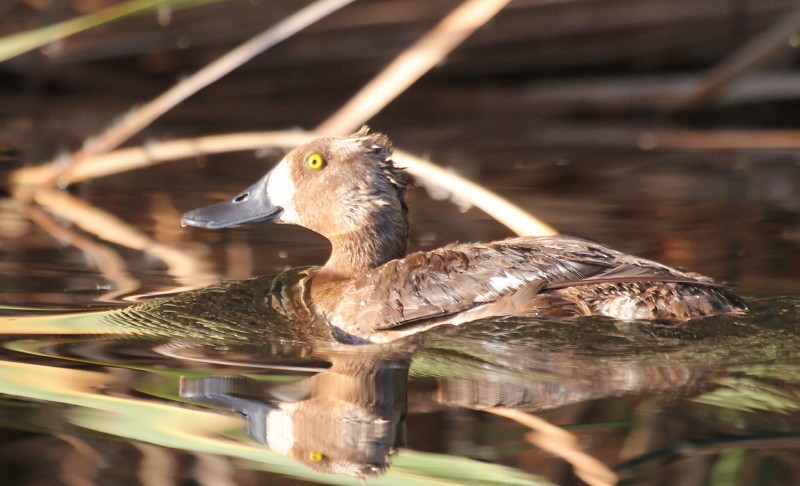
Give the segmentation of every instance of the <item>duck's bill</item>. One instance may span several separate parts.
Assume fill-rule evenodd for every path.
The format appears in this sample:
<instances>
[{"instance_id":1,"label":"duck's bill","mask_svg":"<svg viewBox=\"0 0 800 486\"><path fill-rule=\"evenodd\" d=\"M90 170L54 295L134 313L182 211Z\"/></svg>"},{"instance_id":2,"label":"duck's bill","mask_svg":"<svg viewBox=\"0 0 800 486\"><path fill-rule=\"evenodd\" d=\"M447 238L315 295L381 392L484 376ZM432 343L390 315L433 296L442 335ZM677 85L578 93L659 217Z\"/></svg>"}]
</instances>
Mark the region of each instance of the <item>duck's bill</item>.
<instances>
[{"instance_id":1,"label":"duck's bill","mask_svg":"<svg viewBox=\"0 0 800 486\"><path fill-rule=\"evenodd\" d=\"M283 210L282 208L273 204L270 200L267 193L267 186L269 174L232 199L205 207L190 211L184 214L181 220L182 226L192 226L211 229L219 229L243 224L272 221L277 219Z\"/></svg>"}]
</instances>

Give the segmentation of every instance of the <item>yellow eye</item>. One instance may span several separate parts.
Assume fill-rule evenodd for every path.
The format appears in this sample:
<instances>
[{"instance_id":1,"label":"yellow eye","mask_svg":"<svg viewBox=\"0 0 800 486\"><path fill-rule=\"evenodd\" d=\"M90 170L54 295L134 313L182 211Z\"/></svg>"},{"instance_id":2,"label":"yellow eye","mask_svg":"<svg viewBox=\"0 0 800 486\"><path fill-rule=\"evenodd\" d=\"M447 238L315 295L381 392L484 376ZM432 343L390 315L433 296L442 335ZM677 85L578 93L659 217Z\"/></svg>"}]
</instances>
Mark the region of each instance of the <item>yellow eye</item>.
<instances>
[{"instance_id":1,"label":"yellow eye","mask_svg":"<svg viewBox=\"0 0 800 486\"><path fill-rule=\"evenodd\" d=\"M324 457L322 453L317 451L309 451L307 456L309 461L316 462L320 462L322 461Z\"/></svg>"},{"instance_id":2,"label":"yellow eye","mask_svg":"<svg viewBox=\"0 0 800 486\"><path fill-rule=\"evenodd\" d=\"M307 166L312 169L317 170L323 168L325 165L325 160L323 156L318 153L313 153L307 157L306 162Z\"/></svg>"}]
</instances>

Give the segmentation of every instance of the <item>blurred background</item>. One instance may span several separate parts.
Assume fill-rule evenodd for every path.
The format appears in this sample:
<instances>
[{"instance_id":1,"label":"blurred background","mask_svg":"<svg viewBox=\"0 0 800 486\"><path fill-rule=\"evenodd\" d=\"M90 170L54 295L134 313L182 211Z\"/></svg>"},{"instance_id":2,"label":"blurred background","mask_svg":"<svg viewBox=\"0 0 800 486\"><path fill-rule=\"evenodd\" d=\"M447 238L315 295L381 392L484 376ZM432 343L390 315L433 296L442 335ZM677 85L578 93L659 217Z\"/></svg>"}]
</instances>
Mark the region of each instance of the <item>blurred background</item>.
<instances>
[{"instance_id":1,"label":"blurred background","mask_svg":"<svg viewBox=\"0 0 800 486\"><path fill-rule=\"evenodd\" d=\"M800 290L800 159L798 46L800 42L800 2L787 0L514 0L367 123L390 136L397 147L427 158L489 188L565 233L601 241L625 251L704 273L733 284L749 295L792 294ZM66 188L72 196L123 221L138 233L109 240L98 230L20 198L0 199L0 298L4 303L89 304L123 286L113 298L245 277L325 261L327 242L305 230L289 227L246 227L221 233L179 228L181 212L229 196L254 181L282 156L283 150L267 147L261 150L195 157L74 184ZM76 149L134 107L142 105L239 44L311 3L291 0L183 1L104 23L0 63L0 172L5 178L17 168L44 163ZM450 0L360 0L338 10L267 51L174 108L125 144L130 146L223 133L316 127L461 2ZM451 241L475 241L508 237L512 232L479 210L450 202L450 195L420 187L411 191L412 249L436 247ZM5 0L0 6L0 36L34 30L124 4L113 0ZM203 264L202 279L188 278L155 248L173 250ZM103 258L111 258L124 277L110 275Z\"/></svg>"},{"instance_id":2,"label":"blurred background","mask_svg":"<svg viewBox=\"0 0 800 486\"><path fill-rule=\"evenodd\" d=\"M413 450L441 454L447 461L429 466L454 474L496 474L490 463L509 465L561 484L582 484L568 463L551 450L528 442L530 429L476 410L499 404L506 393L576 435L570 450L584 450L638 484L788 484L798 472L797 297L800 293L800 0L513 0L367 122L375 130L389 134L396 147L428 159L499 194L564 233L597 240L628 252L699 272L736 286L755 305L746 317L710 319L696 327L636 326L610 320L537 323L527 334L478 328L432 338L410 369L407 441L394 470L429 461ZM239 353L222 345L170 357L146 332L139 340L69 338L69 318L35 339L15 320L17 314L34 313L33 325L47 324L40 311L100 306L325 262L329 244L316 234L291 226L250 226L218 232L179 227L182 212L232 196L258 178L284 155L284 143L225 153L207 153L68 183L58 175L75 153L117 121L249 39L318 2L286 0L0 0L0 131L0 314L7 314L0 351L0 472L19 484L188 484L299 484L281 472L309 478L299 463L262 475L220 455L198 453L196 435L238 448L221 430L244 428L217 410L182 419L191 410L178 392L183 375L250 372L283 383L301 378L296 366L305 365L311 377L320 364L280 340ZM300 30L173 108L122 144L122 149L140 147L153 158L161 142L225 134L316 128L346 104L361 88L462 4L459 0L357 0ZM512 236L512 231L455 195L419 182L410 191L412 250ZM130 329L158 323L157 314L138 314L135 306ZM282 359L293 366L283 373L256 367ZM39 188L18 184L22 173L38 177ZM312 479L346 485L341 476ZM171 442L173 430L185 435L184 444ZM165 334L180 345L180 328Z\"/></svg>"}]
</instances>

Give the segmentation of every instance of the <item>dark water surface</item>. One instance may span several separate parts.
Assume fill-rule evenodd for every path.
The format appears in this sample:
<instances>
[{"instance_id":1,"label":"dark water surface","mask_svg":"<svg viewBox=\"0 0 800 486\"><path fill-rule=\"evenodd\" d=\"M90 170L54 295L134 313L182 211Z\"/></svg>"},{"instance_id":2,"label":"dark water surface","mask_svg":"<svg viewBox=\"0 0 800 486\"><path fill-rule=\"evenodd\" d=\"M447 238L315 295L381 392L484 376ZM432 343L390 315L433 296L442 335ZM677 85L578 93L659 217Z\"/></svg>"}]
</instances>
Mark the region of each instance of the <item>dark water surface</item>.
<instances>
[{"instance_id":1,"label":"dark water surface","mask_svg":"<svg viewBox=\"0 0 800 486\"><path fill-rule=\"evenodd\" d=\"M0 456L3 484L360 484L359 476L372 476L367 484L590 484L610 484L617 476L623 484L800 484L800 294L798 165L783 158L615 153L600 155L499 153L491 171L485 170L487 154L432 151L443 164L452 164L568 233L600 240L620 249L734 282L753 306L750 313L678 323L582 319L498 318L456 328L442 328L387 346L345 346L330 342L319 329L286 318L275 299L273 276L289 268L325 261L326 241L296 227L242 227L222 232L180 229L181 212L237 192L281 155L272 153L180 162L82 184L72 194L118 217L148 240L135 249L96 237L91 229L50 219L69 232L58 233L38 211L9 199L0 201L1 263ZM412 250L435 247L451 241L480 241L510 236L504 228L474 209L465 212L418 189L412 191ZM268 276L187 293L179 292L223 280L236 281L258 275ZM127 301L141 301L121 311L106 311Z\"/></svg>"}]
</instances>

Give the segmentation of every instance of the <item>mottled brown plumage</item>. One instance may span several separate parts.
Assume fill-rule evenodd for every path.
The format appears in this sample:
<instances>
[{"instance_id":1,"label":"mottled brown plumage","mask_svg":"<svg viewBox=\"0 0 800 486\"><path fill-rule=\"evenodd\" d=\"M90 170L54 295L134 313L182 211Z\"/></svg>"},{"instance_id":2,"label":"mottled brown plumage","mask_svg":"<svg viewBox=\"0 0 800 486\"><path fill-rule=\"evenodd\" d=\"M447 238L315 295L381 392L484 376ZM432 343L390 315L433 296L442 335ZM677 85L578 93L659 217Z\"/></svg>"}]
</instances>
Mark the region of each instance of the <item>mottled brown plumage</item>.
<instances>
[{"instance_id":1,"label":"mottled brown plumage","mask_svg":"<svg viewBox=\"0 0 800 486\"><path fill-rule=\"evenodd\" d=\"M408 227L404 176L391 162L391 145L386 135L370 134L365 128L344 139L318 139L294 150L259 182L229 202L190 212L184 217L184 224L216 228L245 222L270 221L302 225L328 238L332 244L332 254L327 263L311 273L305 285L307 307L334 327L337 338L352 342L368 341L385 342L441 324L458 324L486 317L526 313L546 315L602 315L624 319L687 319L747 309L743 301L707 277L674 269L654 262L621 253L605 246L572 237L522 237L489 243L467 243L405 255ZM326 159L324 169L308 169L308 159L318 153Z\"/></svg>"},{"instance_id":2,"label":"mottled brown plumage","mask_svg":"<svg viewBox=\"0 0 800 486\"><path fill-rule=\"evenodd\" d=\"M561 316L602 315L624 319L686 319L745 309L743 302L725 288L702 276L677 270L654 262L618 252L607 247L576 238L558 236L554 237L520 237L497 242L453 245L427 252L413 253L402 259L390 261L356 279L326 283L311 291L311 308L354 337L378 341L386 341L443 323L457 324L486 317L524 313Z\"/></svg>"}]
</instances>

